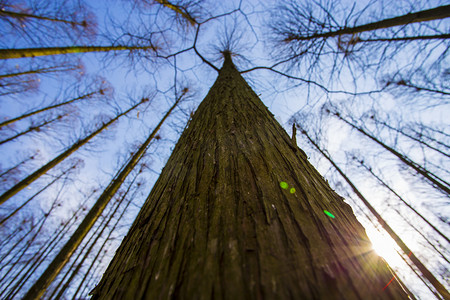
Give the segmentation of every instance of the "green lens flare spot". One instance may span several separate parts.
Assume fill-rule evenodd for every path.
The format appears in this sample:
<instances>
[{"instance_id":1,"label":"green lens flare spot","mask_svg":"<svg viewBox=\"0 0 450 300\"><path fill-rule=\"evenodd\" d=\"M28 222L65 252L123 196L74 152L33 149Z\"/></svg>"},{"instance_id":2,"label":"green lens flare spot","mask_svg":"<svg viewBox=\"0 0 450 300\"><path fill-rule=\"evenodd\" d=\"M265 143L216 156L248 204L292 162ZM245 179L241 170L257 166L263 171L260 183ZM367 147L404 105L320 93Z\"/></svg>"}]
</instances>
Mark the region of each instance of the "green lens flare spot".
<instances>
[{"instance_id":1,"label":"green lens flare spot","mask_svg":"<svg viewBox=\"0 0 450 300\"><path fill-rule=\"evenodd\" d=\"M294 194L296 192L295 188L291 188L290 191L291 194Z\"/></svg>"},{"instance_id":2,"label":"green lens flare spot","mask_svg":"<svg viewBox=\"0 0 450 300\"><path fill-rule=\"evenodd\" d=\"M286 182L282 181L281 183L280 181L280 187L283 189L287 189L288 188L288 184Z\"/></svg>"},{"instance_id":3,"label":"green lens flare spot","mask_svg":"<svg viewBox=\"0 0 450 300\"><path fill-rule=\"evenodd\" d=\"M328 216L332 218L335 218L335 216L328 211L326 210L324 210L324 213Z\"/></svg>"}]
</instances>

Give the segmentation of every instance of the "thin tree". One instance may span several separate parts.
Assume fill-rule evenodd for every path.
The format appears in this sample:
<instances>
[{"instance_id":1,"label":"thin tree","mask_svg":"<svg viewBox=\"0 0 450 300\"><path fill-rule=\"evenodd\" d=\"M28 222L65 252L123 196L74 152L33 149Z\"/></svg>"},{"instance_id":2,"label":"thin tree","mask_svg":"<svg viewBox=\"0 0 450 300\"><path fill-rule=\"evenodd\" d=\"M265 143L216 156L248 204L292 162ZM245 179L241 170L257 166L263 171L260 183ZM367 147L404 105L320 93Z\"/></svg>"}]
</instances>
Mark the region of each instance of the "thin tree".
<instances>
[{"instance_id":1,"label":"thin tree","mask_svg":"<svg viewBox=\"0 0 450 300\"><path fill-rule=\"evenodd\" d=\"M403 128L401 126L395 127L389 124L388 122L380 120L374 115L373 115L369 118L372 120L377 124L387 128L400 134L420 144L439 153L447 157L448 158L450 158L450 154L443 151L434 146L429 144L426 140L422 139L419 137L414 136L410 134Z\"/></svg>"},{"instance_id":2,"label":"thin tree","mask_svg":"<svg viewBox=\"0 0 450 300\"><path fill-rule=\"evenodd\" d=\"M330 299L373 298L375 294L387 299L408 298L396 282L389 290L381 291L391 276L381 259L372 251L367 236L350 209L297 150L292 141L234 67L229 52L224 52L225 61L217 79L180 138L158 180L100 282L92 293L94 299L145 299L168 298L204 299L217 298L238 299L247 298L290 299ZM333 219L323 212L332 213Z\"/></svg>"},{"instance_id":3,"label":"thin tree","mask_svg":"<svg viewBox=\"0 0 450 300\"><path fill-rule=\"evenodd\" d=\"M58 253L50 264L26 294L23 299L40 299L48 287L68 261L70 257L80 244L102 213L109 202L114 196L130 173L136 166L144 155L147 149L168 117L177 106L187 92L186 88L180 97L178 97L174 103L153 130L145 141L133 155L128 160L117 173L111 182L101 195L72 235L66 243Z\"/></svg>"},{"instance_id":4,"label":"thin tree","mask_svg":"<svg viewBox=\"0 0 450 300\"><path fill-rule=\"evenodd\" d=\"M4 73L0 74L0 84L2 79L7 78L16 77L26 75L46 74L64 72L79 70L82 66L78 64L65 63L61 63L63 64L53 66L45 67L40 67L30 68L24 71L11 71Z\"/></svg>"},{"instance_id":5,"label":"thin tree","mask_svg":"<svg viewBox=\"0 0 450 300\"><path fill-rule=\"evenodd\" d=\"M45 120L36 125L32 124L29 128L18 133L6 139L0 141L0 145L15 140L20 137L28 134L34 132L40 132L49 125L53 123L60 122L64 119L63 118L69 115L69 113L64 113L66 114L60 114L55 117Z\"/></svg>"},{"instance_id":6,"label":"thin tree","mask_svg":"<svg viewBox=\"0 0 450 300\"><path fill-rule=\"evenodd\" d=\"M98 135L104 130L117 121L120 117L124 116L142 104L148 101L148 98L143 98L142 100L131 107L125 111L117 115L83 138L79 140L62 153L34 172L5 192L0 196L0 204L2 204L9 199L33 182L39 178L43 175L48 171L57 165L76 151L81 147L89 142L93 138Z\"/></svg>"},{"instance_id":7,"label":"thin tree","mask_svg":"<svg viewBox=\"0 0 450 300\"><path fill-rule=\"evenodd\" d=\"M325 112L330 113L362 134L379 145L386 150L391 153L395 156L407 166L415 171L419 174L425 179L433 186L440 191L447 195L450 195L450 184L443 179L424 168L424 167L413 161L393 148L389 146L377 138L367 132L361 127L354 124L342 116L339 112L335 111L325 108Z\"/></svg>"},{"instance_id":8,"label":"thin tree","mask_svg":"<svg viewBox=\"0 0 450 300\"><path fill-rule=\"evenodd\" d=\"M136 52L139 51L146 51L155 52L158 48L157 46L150 43L150 44L146 46L130 45L121 45L99 46L80 46L58 47L47 47L32 48L0 49L0 59L12 59L16 58L37 57L42 56L57 55L79 53L99 52L122 51Z\"/></svg>"},{"instance_id":9,"label":"thin tree","mask_svg":"<svg viewBox=\"0 0 450 300\"><path fill-rule=\"evenodd\" d=\"M75 292L73 295L72 300L76 300L77 298L78 293L80 293L84 283L89 275L91 275L95 274L95 272L91 273L91 271L95 263L98 262L99 256L103 253L104 255L104 250L103 250L111 238L111 236L118 225L119 223L122 219L130 204L132 204L132 201L136 195L137 192L142 185L139 181L137 184L137 188L135 190L133 194L128 200L124 208L123 208L121 213L112 227L109 231L109 232L101 246L91 261L91 262L84 275L82 280L79 282Z\"/></svg>"},{"instance_id":10,"label":"thin tree","mask_svg":"<svg viewBox=\"0 0 450 300\"><path fill-rule=\"evenodd\" d=\"M56 296L56 299L61 299L63 295L73 280L77 275L84 263L90 256L96 244L100 239L107 228L109 224L113 219L118 211L120 207L127 197L138 176L141 174L141 170L134 177L128 185L127 189L123 192L119 199L117 199L114 207L112 207L110 212L104 216L103 220L101 221L105 223L98 226L99 232L93 234L90 241L85 246L89 246L86 251L80 251L79 256L80 256L84 253L82 258L78 263L78 256L74 261L71 267L72 269L75 264L77 265L71 273L69 277L61 288ZM54 291L49 298L53 298L54 294L58 291L58 287ZM64 276L63 278L58 286L62 284L64 281ZM65 277L70 273L66 272ZM126 208L122 210L124 212ZM117 221L121 220L119 218ZM111 228L110 232L113 230Z\"/></svg>"},{"instance_id":11,"label":"thin tree","mask_svg":"<svg viewBox=\"0 0 450 300\"><path fill-rule=\"evenodd\" d=\"M34 194L25 201L19 206L11 212L5 217L0 219L0 226L20 211L25 206L29 203L39 195L48 189L54 184L58 182L64 175L67 180L67 176L70 175L70 172L75 170L77 167L82 161L80 160L75 160L70 166L61 172L61 173L54 177L54 179L47 184Z\"/></svg>"},{"instance_id":12,"label":"thin tree","mask_svg":"<svg viewBox=\"0 0 450 300\"><path fill-rule=\"evenodd\" d=\"M391 237L397 244L406 256L410 257L411 260L414 264L420 271L422 274L432 285L443 298L444 299L450 299L450 294L446 289L435 277L428 269L415 255L410 249L403 241L394 231L357 188L349 178L333 160L308 134L303 128L301 132L307 139L312 146L331 164L347 183L358 197L375 217L378 222L382 227Z\"/></svg>"},{"instance_id":13,"label":"thin tree","mask_svg":"<svg viewBox=\"0 0 450 300\"><path fill-rule=\"evenodd\" d=\"M43 112L47 111L76 102L76 101L89 99L98 94L104 95L105 94L105 90L103 89L99 89L99 90L87 93L83 95L73 98L69 100L52 105L39 109L33 111L28 113L23 114L19 116L5 121L0 123L0 128L1 128L8 125L18 121Z\"/></svg>"},{"instance_id":14,"label":"thin tree","mask_svg":"<svg viewBox=\"0 0 450 300\"><path fill-rule=\"evenodd\" d=\"M450 5L446 5L444 6L440 6L432 9L421 11L383 20L353 27L347 27L329 32L325 32L308 35L303 35L292 33L287 33L286 41L296 40L301 41L311 40L321 38L326 38L339 36L347 34L354 35L359 33L392 27L406 25L416 23L442 19L450 17Z\"/></svg>"},{"instance_id":15,"label":"thin tree","mask_svg":"<svg viewBox=\"0 0 450 300\"><path fill-rule=\"evenodd\" d=\"M365 162L362 160L358 160L359 164L371 174L381 185L387 189L399 200L404 204L411 210L421 219L429 225L432 229L449 243L450 243L450 239L446 236L435 226L409 203L401 196L394 190L393 190L389 184L385 182L382 178L373 171L371 167L367 166ZM353 159L357 160L356 158Z\"/></svg>"}]
</instances>

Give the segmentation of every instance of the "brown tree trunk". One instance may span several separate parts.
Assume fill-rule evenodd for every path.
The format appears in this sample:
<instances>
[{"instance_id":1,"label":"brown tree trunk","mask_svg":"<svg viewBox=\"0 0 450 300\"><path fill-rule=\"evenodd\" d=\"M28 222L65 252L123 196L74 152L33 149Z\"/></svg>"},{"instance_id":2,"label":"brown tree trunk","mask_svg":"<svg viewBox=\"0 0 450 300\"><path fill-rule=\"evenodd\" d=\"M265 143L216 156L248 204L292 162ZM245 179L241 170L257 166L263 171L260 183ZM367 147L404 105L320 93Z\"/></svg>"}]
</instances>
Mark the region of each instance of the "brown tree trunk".
<instances>
[{"instance_id":1,"label":"brown tree trunk","mask_svg":"<svg viewBox=\"0 0 450 300\"><path fill-rule=\"evenodd\" d=\"M325 38L343 35L346 34L358 34L358 33L397 26L405 25L413 23L429 21L447 18L450 17L450 5L446 5L431 9L408 14L367 24L362 25L353 27L349 27L334 31L322 33L315 34L308 36L302 36L297 34L293 34L286 38L286 41L295 40L310 40L320 38Z\"/></svg>"},{"instance_id":2,"label":"brown tree trunk","mask_svg":"<svg viewBox=\"0 0 450 300\"><path fill-rule=\"evenodd\" d=\"M69 114L67 112L66 114L60 115L52 119L46 120L41 123L37 125L32 125L27 129L11 137L4 140L0 141L0 145L14 140L18 138L31 132L39 132L43 129L40 129L55 122L62 120L64 116L65 117Z\"/></svg>"},{"instance_id":3,"label":"brown tree trunk","mask_svg":"<svg viewBox=\"0 0 450 300\"><path fill-rule=\"evenodd\" d=\"M0 80L3 78L9 78L19 76L27 75L40 74L44 74L60 72L64 72L73 71L80 68L80 65L72 64L74 65L68 64L63 64L59 65L53 66L33 69L30 69L26 71L15 72L0 74Z\"/></svg>"},{"instance_id":4,"label":"brown tree trunk","mask_svg":"<svg viewBox=\"0 0 450 300\"><path fill-rule=\"evenodd\" d=\"M395 281L386 291L382 289L392 277L382 259L374 253L363 228L353 214L351 209L326 183L320 175L308 162L232 64L230 56L226 55L225 62L217 80L191 120L189 127L185 130L142 209L97 287L92 291L93 299L384 299L407 299L406 295ZM331 211L335 218L325 215L324 210Z\"/></svg>"},{"instance_id":5,"label":"brown tree trunk","mask_svg":"<svg viewBox=\"0 0 450 300\"><path fill-rule=\"evenodd\" d=\"M136 51L141 50L145 51L149 50L154 51L156 46L150 45L148 46L74 46L64 47L32 48L10 49L0 49L0 59L8 59L19 58L32 57L53 55L57 55L73 53L101 52L118 51Z\"/></svg>"}]
</instances>

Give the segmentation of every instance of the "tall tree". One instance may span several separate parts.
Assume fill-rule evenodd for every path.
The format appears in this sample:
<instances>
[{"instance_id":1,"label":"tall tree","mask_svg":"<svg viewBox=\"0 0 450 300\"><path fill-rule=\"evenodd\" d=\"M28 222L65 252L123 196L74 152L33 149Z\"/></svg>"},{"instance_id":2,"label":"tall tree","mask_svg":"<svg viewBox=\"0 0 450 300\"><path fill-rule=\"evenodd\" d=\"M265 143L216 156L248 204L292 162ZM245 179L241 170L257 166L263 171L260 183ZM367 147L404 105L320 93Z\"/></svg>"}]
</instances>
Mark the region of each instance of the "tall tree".
<instances>
[{"instance_id":1,"label":"tall tree","mask_svg":"<svg viewBox=\"0 0 450 300\"><path fill-rule=\"evenodd\" d=\"M414 264L420 271L425 278L431 283L438 292L438 293L444 297L444 299L448 299L450 295L446 289L435 277L432 273L416 256L398 235L394 231L356 187L348 177L337 165L330 156L325 153L319 146L308 134L303 128L302 130L302 134L305 135L309 142L321 153L323 157L327 159L347 183L358 197L375 217L376 219L402 250L406 256L410 257L411 260Z\"/></svg>"},{"instance_id":2,"label":"tall tree","mask_svg":"<svg viewBox=\"0 0 450 300\"><path fill-rule=\"evenodd\" d=\"M420 175L428 182L438 190L447 195L450 195L450 183L431 172L405 155L399 152L395 149L384 143L384 142L367 132L364 128L353 123L349 120L342 116L339 112L335 111L325 108L325 112L329 113L336 117L340 120L347 124L371 140L376 143L395 156L403 163L408 167L412 169Z\"/></svg>"},{"instance_id":3,"label":"tall tree","mask_svg":"<svg viewBox=\"0 0 450 300\"><path fill-rule=\"evenodd\" d=\"M148 198L101 281L92 293L94 299L146 299L169 298L204 299L216 298L321 299L371 299L378 297L385 299L403 299L408 297L396 281L383 291L391 276L384 262L371 249L367 236L348 205L329 187L317 171L313 168L234 67L230 54L226 52L224 64L215 83L193 117L179 141Z\"/></svg>"},{"instance_id":4,"label":"tall tree","mask_svg":"<svg viewBox=\"0 0 450 300\"><path fill-rule=\"evenodd\" d=\"M61 270L68 262L71 256L89 232L103 212L107 205L114 196L128 176L134 169L144 155L150 144L155 138L158 132L166 120L177 106L188 89L180 96L166 113L147 138L119 170L116 175L89 211L81 223L64 246L58 253L54 259L34 285L32 286L23 299L40 299L45 291Z\"/></svg>"},{"instance_id":5,"label":"tall tree","mask_svg":"<svg viewBox=\"0 0 450 300\"><path fill-rule=\"evenodd\" d=\"M143 103L147 102L149 98L143 98L142 100L131 107L127 110L123 112L116 115L115 117L104 123L95 130L89 134L85 137L80 139L72 145L66 150L62 153L57 156L37 170L29 175L7 191L3 193L0 197L0 204L2 204L9 199L46 173L48 171L60 163L81 147L85 145L95 137L114 123L121 117L126 115L130 112L138 107Z\"/></svg>"}]
</instances>

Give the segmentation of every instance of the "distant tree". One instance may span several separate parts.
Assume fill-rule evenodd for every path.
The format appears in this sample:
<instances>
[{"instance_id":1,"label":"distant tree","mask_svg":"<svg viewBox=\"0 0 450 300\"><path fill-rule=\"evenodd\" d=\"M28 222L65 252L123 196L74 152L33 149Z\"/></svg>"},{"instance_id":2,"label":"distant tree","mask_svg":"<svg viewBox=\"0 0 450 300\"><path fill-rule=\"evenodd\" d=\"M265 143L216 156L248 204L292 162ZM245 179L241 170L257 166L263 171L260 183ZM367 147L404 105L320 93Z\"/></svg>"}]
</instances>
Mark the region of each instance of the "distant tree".
<instances>
[{"instance_id":1,"label":"distant tree","mask_svg":"<svg viewBox=\"0 0 450 300\"><path fill-rule=\"evenodd\" d=\"M450 195L450 184L444 179L414 161L405 155L401 153L392 147L391 147L376 137L367 132L363 127L356 124L344 117L341 113L336 110L330 110L330 108L325 108L325 112L331 114L337 118L350 126L386 150L395 156L404 164L408 167L412 169L424 178L428 182L438 190L447 195Z\"/></svg>"},{"instance_id":2,"label":"distant tree","mask_svg":"<svg viewBox=\"0 0 450 300\"><path fill-rule=\"evenodd\" d=\"M183 94L179 97L176 100L169 110L165 114L145 141L141 144L139 148L127 161L119 170L111 182L94 204L86 216L67 242L37 281L31 288L24 297L24 299L39 299L67 262L73 253L81 243L91 229L94 224L103 212L106 206L114 196L121 186L127 177L134 169L146 151L151 142L154 140L158 132L166 120L182 99L187 90L184 90Z\"/></svg>"},{"instance_id":3,"label":"distant tree","mask_svg":"<svg viewBox=\"0 0 450 300\"><path fill-rule=\"evenodd\" d=\"M414 265L419 269L421 273L432 285L436 289L438 293L436 296L441 296L445 299L450 297L450 295L444 286L438 281L430 270L425 266L392 228L388 224L363 195L349 178L324 150L309 136L305 129L301 128L301 132L306 138L321 154L331 164L347 183L358 197L375 217L375 218L382 227L392 238L397 244L406 256L410 258Z\"/></svg>"},{"instance_id":4,"label":"distant tree","mask_svg":"<svg viewBox=\"0 0 450 300\"><path fill-rule=\"evenodd\" d=\"M139 106L148 101L148 99L144 98L142 100L131 107L127 110L118 114L113 118L103 124L83 138L80 139L56 157L34 172L29 175L7 191L3 193L0 197L0 204L4 203L7 200L19 192L33 182L43 175L48 171L68 157L77 150L81 147L89 142L93 138L98 135L119 119L121 117L127 114Z\"/></svg>"}]
</instances>

